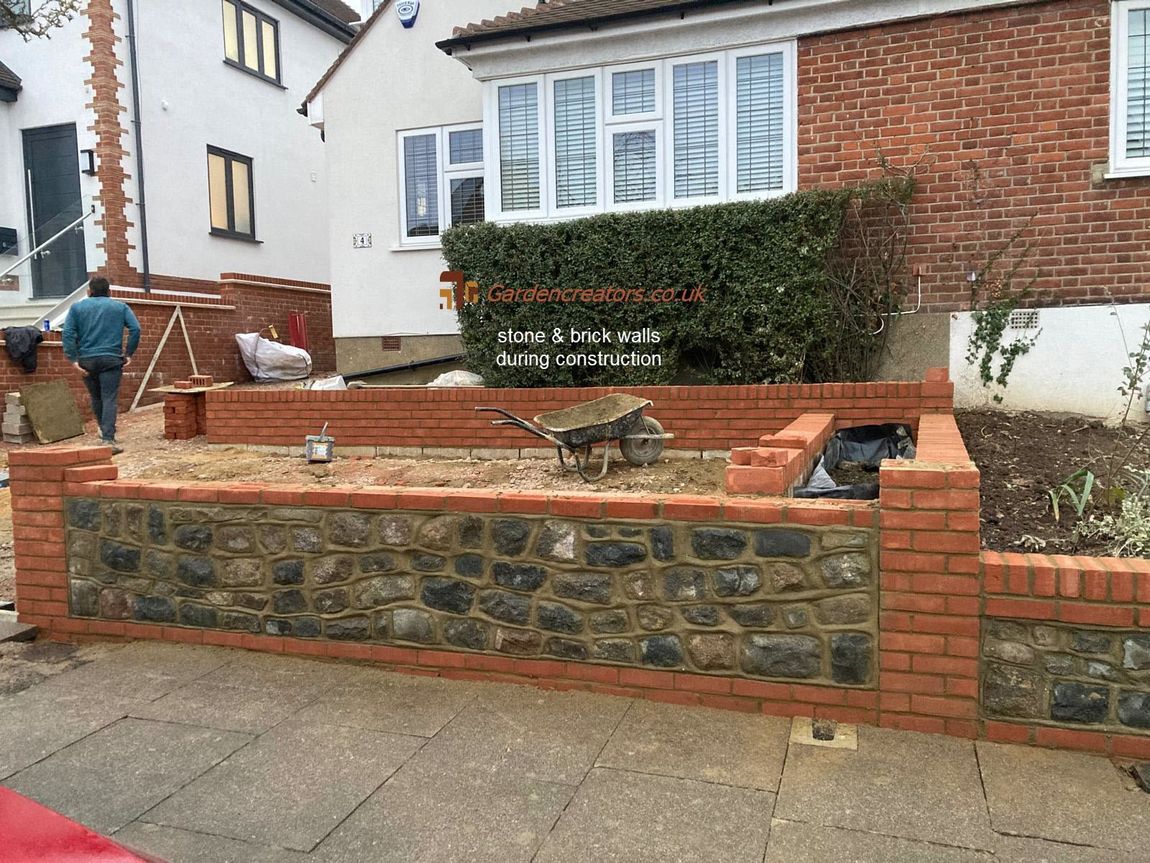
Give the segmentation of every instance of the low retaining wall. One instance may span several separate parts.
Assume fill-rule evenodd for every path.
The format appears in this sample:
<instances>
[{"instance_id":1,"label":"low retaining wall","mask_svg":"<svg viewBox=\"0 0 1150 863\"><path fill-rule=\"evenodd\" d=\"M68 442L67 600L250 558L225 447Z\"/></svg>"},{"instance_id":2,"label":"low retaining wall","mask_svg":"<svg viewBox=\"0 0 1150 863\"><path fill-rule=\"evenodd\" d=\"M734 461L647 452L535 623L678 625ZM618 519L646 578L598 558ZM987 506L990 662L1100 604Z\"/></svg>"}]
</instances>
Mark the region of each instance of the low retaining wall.
<instances>
[{"instance_id":1,"label":"low retaining wall","mask_svg":"<svg viewBox=\"0 0 1150 863\"><path fill-rule=\"evenodd\" d=\"M491 426L492 414L475 414L476 406L497 406L529 420L537 415L618 392L641 396L655 403L648 413L676 436L669 449L726 454L731 448L756 445L763 434L778 431L805 412L834 413L839 427L892 422L916 425L921 415L950 412L954 386L945 379L945 370L935 370L928 381L854 384L610 388L478 389L389 388L342 391L222 391L207 394L207 434L211 444L301 447L305 436L316 433L325 423L343 453L350 448L367 448L367 454L420 455L425 449L481 456L525 448L547 447L546 442L513 428Z\"/></svg>"}]
</instances>

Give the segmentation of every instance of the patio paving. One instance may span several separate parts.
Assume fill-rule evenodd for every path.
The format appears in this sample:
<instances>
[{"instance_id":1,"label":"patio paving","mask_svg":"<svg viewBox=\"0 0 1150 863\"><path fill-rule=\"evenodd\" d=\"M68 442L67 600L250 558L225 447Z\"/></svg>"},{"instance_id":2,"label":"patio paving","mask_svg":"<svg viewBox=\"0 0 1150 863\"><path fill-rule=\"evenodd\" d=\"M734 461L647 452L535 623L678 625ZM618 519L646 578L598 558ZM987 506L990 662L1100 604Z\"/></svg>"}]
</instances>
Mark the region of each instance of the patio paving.
<instances>
[{"instance_id":1,"label":"patio paving","mask_svg":"<svg viewBox=\"0 0 1150 863\"><path fill-rule=\"evenodd\" d=\"M17 693L0 696L0 782L79 821L174 863L357 863L363 861L438 863L568 863L710 861L729 863L1133 863L1150 859L1150 799L1105 758L860 727L857 752L788 743L790 723L783 719L577 693L396 675L368 667L171 644L137 643L96 653L94 660Z\"/></svg>"}]
</instances>

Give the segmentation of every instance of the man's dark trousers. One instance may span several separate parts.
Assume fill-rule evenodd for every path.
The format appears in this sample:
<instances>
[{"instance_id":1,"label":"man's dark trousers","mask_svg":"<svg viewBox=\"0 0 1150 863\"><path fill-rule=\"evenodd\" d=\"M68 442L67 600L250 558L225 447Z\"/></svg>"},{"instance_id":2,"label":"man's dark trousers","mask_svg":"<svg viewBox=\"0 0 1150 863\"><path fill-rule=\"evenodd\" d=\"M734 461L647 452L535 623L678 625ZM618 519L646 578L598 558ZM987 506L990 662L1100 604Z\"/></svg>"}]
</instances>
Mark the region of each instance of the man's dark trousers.
<instances>
[{"instance_id":1,"label":"man's dark trousers","mask_svg":"<svg viewBox=\"0 0 1150 863\"><path fill-rule=\"evenodd\" d=\"M83 379L89 393L93 413L99 425L101 437L104 441L114 441L118 406L118 394L121 382L124 359L118 356L98 356L79 359L79 364L86 373Z\"/></svg>"}]
</instances>

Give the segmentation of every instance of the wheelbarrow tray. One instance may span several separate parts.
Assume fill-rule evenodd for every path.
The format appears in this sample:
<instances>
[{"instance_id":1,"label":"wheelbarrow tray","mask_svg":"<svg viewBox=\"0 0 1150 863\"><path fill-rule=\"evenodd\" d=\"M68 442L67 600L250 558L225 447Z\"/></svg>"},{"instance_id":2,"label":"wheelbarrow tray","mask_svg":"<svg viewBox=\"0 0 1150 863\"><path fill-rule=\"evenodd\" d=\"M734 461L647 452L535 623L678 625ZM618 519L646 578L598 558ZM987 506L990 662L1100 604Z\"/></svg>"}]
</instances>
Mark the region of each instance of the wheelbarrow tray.
<instances>
[{"instance_id":1,"label":"wheelbarrow tray","mask_svg":"<svg viewBox=\"0 0 1150 863\"><path fill-rule=\"evenodd\" d=\"M626 394L615 393L586 403L536 416L534 422L567 447L575 449L598 443L620 439L636 431L642 431L641 418L643 411L654 403L649 400Z\"/></svg>"}]
</instances>

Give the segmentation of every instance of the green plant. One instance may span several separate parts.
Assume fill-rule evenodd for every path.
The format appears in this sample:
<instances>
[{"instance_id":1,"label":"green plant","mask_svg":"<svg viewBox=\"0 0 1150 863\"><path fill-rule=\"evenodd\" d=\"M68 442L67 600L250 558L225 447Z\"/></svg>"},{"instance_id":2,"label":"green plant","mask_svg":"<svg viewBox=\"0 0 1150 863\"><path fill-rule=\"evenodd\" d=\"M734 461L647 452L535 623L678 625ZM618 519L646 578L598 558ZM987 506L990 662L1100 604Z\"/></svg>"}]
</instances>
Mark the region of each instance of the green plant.
<instances>
[{"instance_id":1,"label":"green plant","mask_svg":"<svg viewBox=\"0 0 1150 863\"><path fill-rule=\"evenodd\" d=\"M1031 350L1040 334L1006 340L1005 336L1011 315L1030 293L1038 276L1025 274L1032 247L1022 239L1030 225L1029 220L1026 225L1013 233L991 253L983 265L970 273L970 302L974 326L968 342L966 360L968 364L976 364L983 387L997 386L1000 390L1005 388L1016 362ZM996 404L1003 401L1003 394L999 391L991 395ZM1021 288L1015 283L1023 280Z\"/></svg>"},{"instance_id":2,"label":"green plant","mask_svg":"<svg viewBox=\"0 0 1150 863\"><path fill-rule=\"evenodd\" d=\"M878 188L805 191L776 199L681 209L599 215L562 223L465 226L447 231L442 240L447 265L479 284L479 300L459 308L460 331L470 366L492 386L636 385L674 382L742 384L864 378L875 353L874 321L893 305L899 288L872 275L893 263L846 272L852 238L878 233L876 222L905 230L905 220L876 214L904 208L913 191L913 180L891 179ZM702 287L704 302L500 302L492 299L495 287L511 291L581 289L592 291L673 291L683 297ZM577 351L621 355L635 351L658 357L658 366L559 366L556 360ZM658 333L658 343L582 346L552 339L575 331ZM544 343L529 346L535 366L500 366L499 355L524 350L500 344L501 332L545 332ZM896 255L900 243L887 242Z\"/></svg>"},{"instance_id":3,"label":"green plant","mask_svg":"<svg viewBox=\"0 0 1150 863\"><path fill-rule=\"evenodd\" d=\"M1150 470L1128 471L1130 486L1122 499L1117 513L1106 513L1092 517L1083 527L1081 535L1106 540L1111 544L1110 553L1115 556L1150 556Z\"/></svg>"},{"instance_id":4,"label":"green plant","mask_svg":"<svg viewBox=\"0 0 1150 863\"><path fill-rule=\"evenodd\" d=\"M1128 465L1135 452L1139 450L1150 433L1150 425L1146 425L1137 433L1127 437L1129 416L1135 400L1142 392L1142 381L1150 367L1150 321L1142 327L1142 340L1134 351L1130 350L1120 318L1115 307L1111 313L1116 318L1120 337L1127 353L1129 364L1123 368L1122 379L1117 389L1125 401L1123 412L1118 425L1118 434L1107 460L1104 481L1107 505L1112 506L1121 504L1127 493L1118 479L1124 475L1129 476Z\"/></svg>"},{"instance_id":5,"label":"green plant","mask_svg":"<svg viewBox=\"0 0 1150 863\"><path fill-rule=\"evenodd\" d=\"M1081 520L1090 501L1090 497L1095 481L1095 475L1089 470L1084 468L1073 473L1065 479L1056 487L1048 491L1051 502L1053 517L1056 523L1060 521L1060 500L1064 497L1072 504L1077 519ZM1074 485L1081 481L1081 486L1077 488Z\"/></svg>"}]
</instances>

